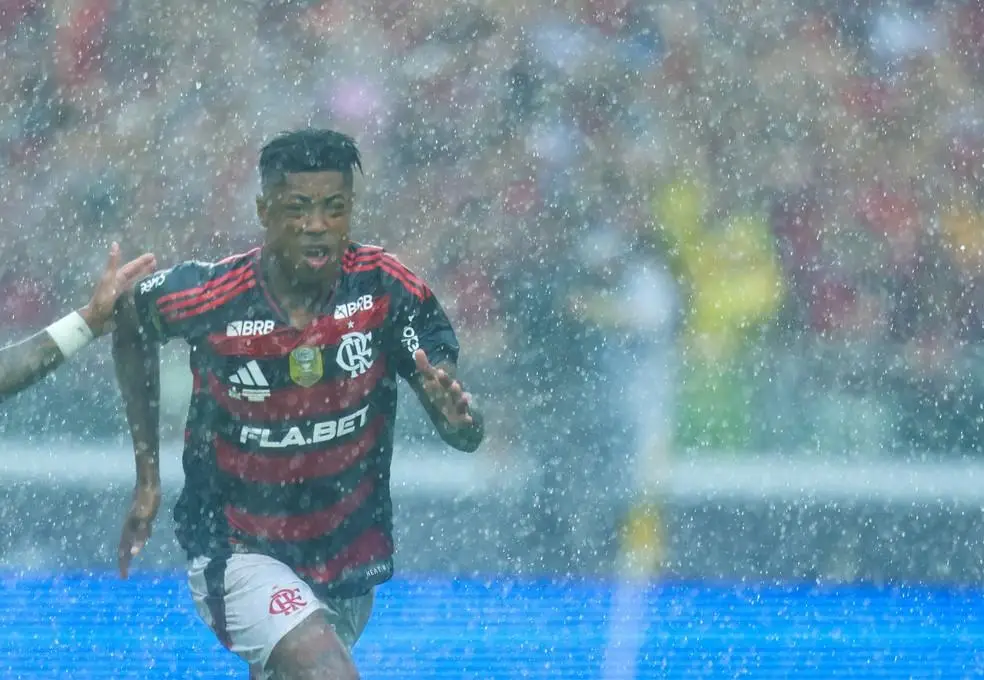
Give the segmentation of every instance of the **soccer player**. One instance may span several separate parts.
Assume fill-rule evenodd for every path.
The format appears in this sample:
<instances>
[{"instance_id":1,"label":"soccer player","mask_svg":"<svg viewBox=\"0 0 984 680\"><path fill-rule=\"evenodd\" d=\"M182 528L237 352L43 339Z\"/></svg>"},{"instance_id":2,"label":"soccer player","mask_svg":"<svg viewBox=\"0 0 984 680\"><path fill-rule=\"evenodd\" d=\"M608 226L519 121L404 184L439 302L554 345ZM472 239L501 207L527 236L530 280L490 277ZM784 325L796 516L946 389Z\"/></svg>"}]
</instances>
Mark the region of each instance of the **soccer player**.
<instances>
[{"instance_id":1,"label":"soccer player","mask_svg":"<svg viewBox=\"0 0 984 680\"><path fill-rule=\"evenodd\" d=\"M15 395L38 381L74 355L97 337L105 333L113 315L114 306L120 294L137 280L153 272L156 266L153 255L145 254L120 267L120 247L114 242L111 247L107 264L88 304L56 321L43 330L18 343L9 345L0 349L0 399Z\"/></svg>"},{"instance_id":2,"label":"soccer player","mask_svg":"<svg viewBox=\"0 0 984 680\"><path fill-rule=\"evenodd\" d=\"M159 344L176 337L188 342L194 383L183 456L185 483L174 512L178 539L188 558L189 584L198 612L226 647L247 661L255 678L358 678L349 652L369 619L374 587L390 579L393 569L392 511L389 486L398 375L409 381L446 444L463 451L475 451L483 439L483 419L454 375L459 346L449 320L428 286L386 250L349 240L355 170L363 168L354 140L335 131L307 129L281 134L262 148L259 161L261 188L256 210L265 234L263 247L213 263L184 262L138 287L118 305L113 351L136 456L136 488L119 544L119 565L122 577L149 536L161 497L158 454Z\"/></svg>"}]
</instances>

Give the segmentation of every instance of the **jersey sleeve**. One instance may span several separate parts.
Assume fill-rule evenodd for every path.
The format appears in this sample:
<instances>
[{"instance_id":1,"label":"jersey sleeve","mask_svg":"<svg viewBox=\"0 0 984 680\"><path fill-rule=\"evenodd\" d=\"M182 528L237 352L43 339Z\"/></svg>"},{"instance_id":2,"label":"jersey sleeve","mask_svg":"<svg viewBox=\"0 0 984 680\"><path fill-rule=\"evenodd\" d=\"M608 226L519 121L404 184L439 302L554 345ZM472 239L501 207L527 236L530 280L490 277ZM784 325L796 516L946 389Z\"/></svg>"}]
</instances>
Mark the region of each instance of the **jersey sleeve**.
<instances>
[{"instance_id":1,"label":"jersey sleeve","mask_svg":"<svg viewBox=\"0 0 984 680\"><path fill-rule=\"evenodd\" d=\"M147 339L162 344L173 338L188 338L195 334L198 317L190 313L199 298L201 288L209 277L210 268L207 264L196 262L186 262L169 269L153 273L135 284L133 291L134 302L141 329Z\"/></svg>"},{"instance_id":2,"label":"jersey sleeve","mask_svg":"<svg viewBox=\"0 0 984 680\"><path fill-rule=\"evenodd\" d=\"M416 374L416 368L412 354L418 349L423 349L432 365L447 361L457 364L459 352L459 343L448 316L429 286L404 266L398 263L388 268L393 329L397 372L408 381Z\"/></svg>"}]
</instances>

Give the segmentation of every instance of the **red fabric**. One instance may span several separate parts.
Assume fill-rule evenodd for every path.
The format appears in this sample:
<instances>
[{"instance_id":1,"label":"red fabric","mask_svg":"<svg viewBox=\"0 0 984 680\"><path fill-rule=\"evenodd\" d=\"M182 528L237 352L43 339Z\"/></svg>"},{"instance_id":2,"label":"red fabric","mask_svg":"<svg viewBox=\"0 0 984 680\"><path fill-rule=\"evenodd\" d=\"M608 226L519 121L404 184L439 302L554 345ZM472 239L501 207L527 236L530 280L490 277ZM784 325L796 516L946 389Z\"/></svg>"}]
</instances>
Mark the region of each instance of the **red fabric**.
<instances>
[{"instance_id":1,"label":"red fabric","mask_svg":"<svg viewBox=\"0 0 984 680\"><path fill-rule=\"evenodd\" d=\"M225 513L231 527L240 532L263 539L278 541L305 541L319 538L334 532L350 515L361 507L370 497L375 489L375 480L371 477L366 477L359 485L335 504L325 509L304 515L263 516L255 515L233 506L226 506Z\"/></svg>"},{"instance_id":2,"label":"red fabric","mask_svg":"<svg viewBox=\"0 0 984 680\"><path fill-rule=\"evenodd\" d=\"M59 28L57 34L58 51L61 64L61 75L65 84L70 85L82 84L99 71L102 61L108 21L114 9L114 0L85 0L84 4L77 10L68 25Z\"/></svg>"},{"instance_id":3,"label":"red fabric","mask_svg":"<svg viewBox=\"0 0 984 680\"><path fill-rule=\"evenodd\" d=\"M913 196L905 191L897 191L879 183L861 192L859 203L859 211L867 226L876 233L891 237L900 235L914 227L918 223L919 215L918 206Z\"/></svg>"}]
</instances>

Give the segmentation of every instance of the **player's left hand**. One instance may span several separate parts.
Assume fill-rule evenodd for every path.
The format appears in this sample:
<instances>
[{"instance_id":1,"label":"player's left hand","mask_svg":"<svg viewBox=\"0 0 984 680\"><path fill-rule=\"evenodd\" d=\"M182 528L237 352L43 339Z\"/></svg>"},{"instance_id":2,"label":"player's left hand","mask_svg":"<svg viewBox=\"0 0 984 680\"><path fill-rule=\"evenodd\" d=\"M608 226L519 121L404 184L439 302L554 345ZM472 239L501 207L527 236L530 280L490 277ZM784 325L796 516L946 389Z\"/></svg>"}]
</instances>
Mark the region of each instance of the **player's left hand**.
<instances>
[{"instance_id":1,"label":"player's left hand","mask_svg":"<svg viewBox=\"0 0 984 680\"><path fill-rule=\"evenodd\" d=\"M454 379L444 370L431 365L423 349L417 349L413 355L417 371L420 376L420 384L423 390L434 406L444 417L450 427L455 428L470 427L473 423L473 418L470 412L469 405L471 401L471 395L464 391L460 383Z\"/></svg>"}]
</instances>

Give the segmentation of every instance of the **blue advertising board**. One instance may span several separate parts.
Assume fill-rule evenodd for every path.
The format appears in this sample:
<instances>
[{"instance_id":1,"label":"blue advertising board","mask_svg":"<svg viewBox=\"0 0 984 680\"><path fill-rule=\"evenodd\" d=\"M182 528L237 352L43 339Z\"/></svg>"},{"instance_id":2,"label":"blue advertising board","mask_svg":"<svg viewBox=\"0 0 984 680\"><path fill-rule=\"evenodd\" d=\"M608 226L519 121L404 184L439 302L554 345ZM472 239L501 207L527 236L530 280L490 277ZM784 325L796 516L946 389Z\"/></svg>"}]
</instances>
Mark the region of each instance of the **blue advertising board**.
<instances>
[{"instance_id":1,"label":"blue advertising board","mask_svg":"<svg viewBox=\"0 0 984 680\"><path fill-rule=\"evenodd\" d=\"M638 678L967 678L984 676L984 592L907 587L721 584L670 582L639 588L607 583L464 579L403 576L379 588L374 617L354 653L365 680L606 680ZM222 648L196 616L180 573L140 574L125 582L108 573L41 575L27 571L0 576L0 677L15 679L208 679L248 677L244 664Z\"/></svg>"}]
</instances>

